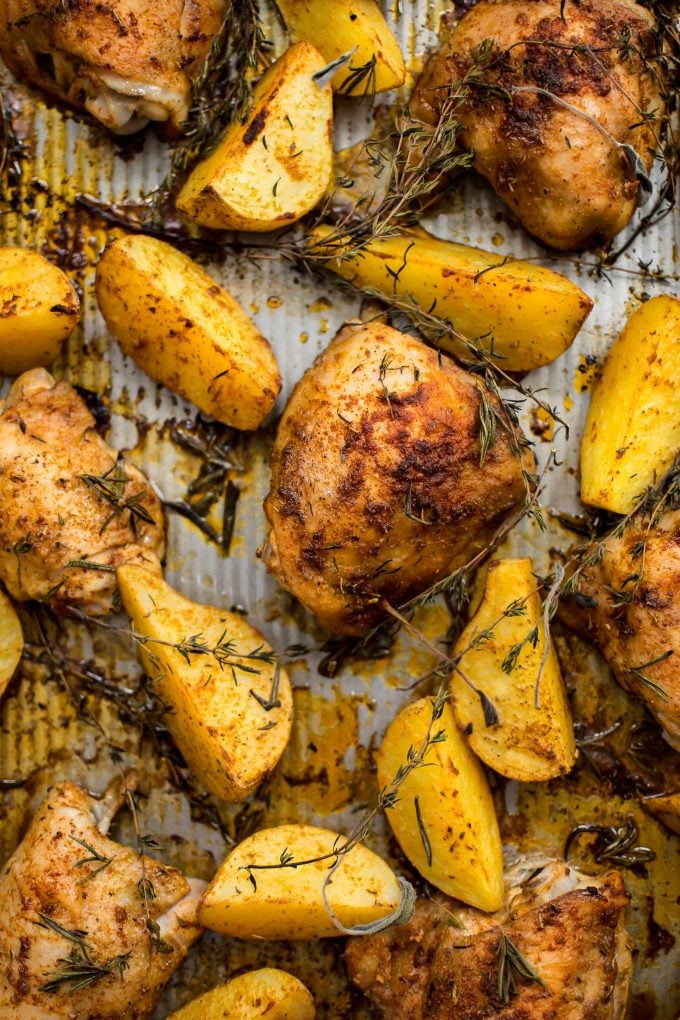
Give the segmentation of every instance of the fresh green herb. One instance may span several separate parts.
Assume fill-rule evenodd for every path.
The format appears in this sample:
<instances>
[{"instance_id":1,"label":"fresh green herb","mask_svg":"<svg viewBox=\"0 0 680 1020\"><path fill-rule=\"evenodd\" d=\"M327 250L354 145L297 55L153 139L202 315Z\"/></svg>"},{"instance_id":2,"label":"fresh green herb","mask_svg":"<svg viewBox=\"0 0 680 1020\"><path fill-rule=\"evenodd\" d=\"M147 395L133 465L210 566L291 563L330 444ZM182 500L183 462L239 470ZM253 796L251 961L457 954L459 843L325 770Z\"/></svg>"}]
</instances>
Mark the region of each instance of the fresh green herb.
<instances>
[{"instance_id":1,"label":"fresh green herb","mask_svg":"<svg viewBox=\"0 0 680 1020\"><path fill-rule=\"evenodd\" d=\"M101 535L115 518L124 513L129 513L129 524L134 536L137 537L137 523L139 519L145 523L154 524L154 519L150 513L142 504L146 497L146 492L139 492L128 497L124 496L125 488L130 480L127 474L123 456L119 453L115 462L109 469L100 476L89 474L79 476L84 483L101 499L110 505L113 509L100 528Z\"/></svg>"},{"instance_id":2,"label":"fresh green herb","mask_svg":"<svg viewBox=\"0 0 680 1020\"><path fill-rule=\"evenodd\" d=\"M495 951L498 961L498 996L504 1004L508 1004L512 996L517 994L519 980L534 982L545 988L545 983L535 969L521 952L517 946L506 934L502 933Z\"/></svg>"},{"instance_id":3,"label":"fresh green herb","mask_svg":"<svg viewBox=\"0 0 680 1020\"><path fill-rule=\"evenodd\" d=\"M76 884L81 885L89 881L111 864L112 858L107 857L99 852L90 844L76 836L71 835L68 837L88 852L89 856L82 858L74 863L73 867L77 868L87 864L97 864L98 866L89 871L86 875L79 880Z\"/></svg>"},{"instance_id":4,"label":"fresh green herb","mask_svg":"<svg viewBox=\"0 0 680 1020\"><path fill-rule=\"evenodd\" d=\"M429 868L432 867L433 856L431 844L425 828L420 807L419 798L416 794L414 798L414 803L417 822L420 835Z\"/></svg>"}]
</instances>

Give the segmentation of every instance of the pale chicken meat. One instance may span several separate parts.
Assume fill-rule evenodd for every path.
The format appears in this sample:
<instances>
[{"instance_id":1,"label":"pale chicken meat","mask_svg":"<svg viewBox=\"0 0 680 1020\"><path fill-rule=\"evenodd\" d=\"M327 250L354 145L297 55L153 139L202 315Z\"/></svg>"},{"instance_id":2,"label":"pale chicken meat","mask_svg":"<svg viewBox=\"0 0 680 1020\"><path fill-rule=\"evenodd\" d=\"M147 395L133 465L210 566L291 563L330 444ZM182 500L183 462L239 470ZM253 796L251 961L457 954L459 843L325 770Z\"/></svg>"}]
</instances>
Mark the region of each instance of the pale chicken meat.
<instances>
[{"instance_id":1,"label":"pale chicken meat","mask_svg":"<svg viewBox=\"0 0 680 1020\"><path fill-rule=\"evenodd\" d=\"M0 403L0 578L14 600L45 600L58 612L74 606L96 616L112 610L116 591L115 568L122 563L137 562L157 567L164 551L164 527L161 503L144 475L107 444L95 430L95 422L81 397L64 381L58 383L42 368L23 373L14 383L5 401Z\"/></svg>"},{"instance_id":2,"label":"pale chicken meat","mask_svg":"<svg viewBox=\"0 0 680 1020\"><path fill-rule=\"evenodd\" d=\"M461 122L460 144L474 151L474 167L485 176L531 234L553 248L565 250L608 244L631 219L640 195L637 168L650 172L654 151L660 149L665 114L652 13L631 0L481 0L461 20L427 64L411 100L411 115L429 125L444 117Z\"/></svg>"},{"instance_id":3,"label":"pale chicken meat","mask_svg":"<svg viewBox=\"0 0 680 1020\"><path fill-rule=\"evenodd\" d=\"M333 633L360 636L385 614L385 607L403 604L475 557L526 498L526 472L533 471L534 461L518 434L498 426L496 440L482 457L480 432L481 384L447 357L427 347L421 341L383 325L345 327L298 383L282 416L272 454L272 484L264 507L271 526L267 555L270 571ZM487 409L501 413L494 397L486 392Z\"/></svg>"},{"instance_id":4,"label":"pale chicken meat","mask_svg":"<svg viewBox=\"0 0 680 1020\"><path fill-rule=\"evenodd\" d=\"M345 958L351 981L368 997L377 1018L392 1020L468 1020L585 1020L622 1020L625 1014L632 969L631 945L626 929L626 912L629 899L618 871L598 879L582 874L560 861L540 868L521 888L510 891L504 909L491 917L467 908L460 910L453 901L418 900L413 918L408 924L371 937L350 939ZM514 946L535 976L529 977L508 960L512 953ZM503 960L505 972L498 974Z\"/></svg>"},{"instance_id":5,"label":"pale chicken meat","mask_svg":"<svg viewBox=\"0 0 680 1020\"><path fill-rule=\"evenodd\" d=\"M106 834L111 814L111 803L98 801L72 782L51 787L20 845L0 875L0 1017L4 1020L53 1020L64 1016L75 1020L113 1020L149 1017L163 988L201 934L195 915L204 882L186 878L179 872L112 840Z\"/></svg>"},{"instance_id":6,"label":"pale chicken meat","mask_svg":"<svg viewBox=\"0 0 680 1020\"><path fill-rule=\"evenodd\" d=\"M680 751L680 509L666 512L652 527L648 518L640 517L627 526L621 536L595 542L583 555L587 564L581 569L575 592L561 602L560 618L599 648L620 684L645 703L663 728L668 742Z\"/></svg>"},{"instance_id":7,"label":"pale chicken meat","mask_svg":"<svg viewBox=\"0 0 680 1020\"><path fill-rule=\"evenodd\" d=\"M0 56L16 75L71 106L83 108L112 131L125 135L139 130L150 121L165 123L171 133L176 133L189 114L192 78L196 75L221 24L226 0L110 0L106 4L91 0L0 0Z\"/></svg>"}]
</instances>

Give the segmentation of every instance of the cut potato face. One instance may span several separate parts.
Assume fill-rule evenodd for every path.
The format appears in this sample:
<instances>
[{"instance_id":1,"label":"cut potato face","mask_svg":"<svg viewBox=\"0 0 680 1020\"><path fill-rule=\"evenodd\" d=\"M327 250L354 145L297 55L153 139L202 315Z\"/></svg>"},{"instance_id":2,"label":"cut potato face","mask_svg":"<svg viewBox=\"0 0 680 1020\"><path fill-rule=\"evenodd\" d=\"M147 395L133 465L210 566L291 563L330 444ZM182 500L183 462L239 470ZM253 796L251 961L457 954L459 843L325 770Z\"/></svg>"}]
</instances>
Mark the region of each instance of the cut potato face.
<instances>
[{"instance_id":1,"label":"cut potato face","mask_svg":"<svg viewBox=\"0 0 680 1020\"><path fill-rule=\"evenodd\" d=\"M426 880L447 894L484 911L493 912L501 907L503 894L503 865L500 833L492 797L484 771L459 731L451 708L445 702L442 715L432 726L431 735L442 733L443 738L429 746L424 759L426 764L413 770L399 787L397 804L386 811L386 816L403 852ZM388 729L376 757L379 786L384 790L410 758L409 750L421 751L433 716L433 700L425 698L402 709Z\"/></svg>"},{"instance_id":2,"label":"cut potato face","mask_svg":"<svg viewBox=\"0 0 680 1020\"><path fill-rule=\"evenodd\" d=\"M143 665L172 711L167 716L167 726L188 764L206 788L228 802L235 802L247 796L273 771L289 739L292 719L292 695L287 675L274 661L266 640L239 615L189 601L171 588L159 574L137 565L126 565L118 569L117 577L123 605L137 634L141 635L140 654Z\"/></svg>"},{"instance_id":3,"label":"cut potato face","mask_svg":"<svg viewBox=\"0 0 680 1020\"><path fill-rule=\"evenodd\" d=\"M0 696L1 698L14 674L23 653L24 641L22 627L18 616L11 602L5 593L0 590Z\"/></svg>"},{"instance_id":4,"label":"cut potato face","mask_svg":"<svg viewBox=\"0 0 680 1020\"><path fill-rule=\"evenodd\" d=\"M644 809L674 833L680 836L680 792L658 796L642 798L641 803Z\"/></svg>"},{"instance_id":5,"label":"cut potato face","mask_svg":"<svg viewBox=\"0 0 680 1020\"><path fill-rule=\"evenodd\" d=\"M581 447L581 497L584 502L620 514L629 514L646 489L660 479L670 467L680 447L680 300L669 295L650 299L636 311L611 349L593 393Z\"/></svg>"},{"instance_id":6,"label":"cut potato face","mask_svg":"<svg viewBox=\"0 0 680 1020\"><path fill-rule=\"evenodd\" d=\"M49 365L59 354L64 341L70 335L80 318L80 304L77 292L67 276L36 251L12 247L0 248L0 374L17 375L30 369Z\"/></svg>"},{"instance_id":7,"label":"cut potato face","mask_svg":"<svg viewBox=\"0 0 680 1020\"><path fill-rule=\"evenodd\" d=\"M539 707L535 706L535 689L545 649L542 603L538 593L531 559L498 560L489 564L482 603L455 645L454 656L461 655L460 669L476 688L487 697L499 719L489 726L480 698L460 674L454 673L451 680L452 700L457 721L466 734L471 748L487 765L506 777L527 782L546 780L569 772L574 765L576 754L572 717L555 649L551 646L540 676ZM485 640L475 641L487 630L491 635ZM511 607L518 615L505 615Z\"/></svg>"},{"instance_id":8,"label":"cut potato face","mask_svg":"<svg viewBox=\"0 0 680 1020\"><path fill-rule=\"evenodd\" d=\"M327 263L329 268L357 287L376 289L389 300L401 299L450 322L459 333L498 360L505 371L528 371L555 361L571 345L593 306L592 300L564 276L528 262L505 261L496 254L434 238L421 230L372 240L358 253L343 258L341 245L333 241L338 257ZM458 357L470 359L472 355L464 343L452 336L438 339L438 345ZM333 228L321 225L314 233L321 249Z\"/></svg>"},{"instance_id":9,"label":"cut potato face","mask_svg":"<svg viewBox=\"0 0 680 1020\"><path fill-rule=\"evenodd\" d=\"M326 193L332 174L332 91L329 85L317 84L312 77L324 68L324 58L308 42L302 41L292 46L267 70L254 89L252 106L246 122L235 119L214 151L194 169L177 197L176 207L194 221L206 227L247 231L267 231L291 224L313 209Z\"/></svg>"},{"instance_id":10,"label":"cut potato face","mask_svg":"<svg viewBox=\"0 0 680 1020\"><path fill-rule=\"evenodd\" d=\"M206 993L170 1015L169 1020L259 1020L314 1020L316 1013L313 998L304 984L292 975L274 968L262 968L238 976Z\"/></svg>"},{"instance_id":11,"label":"cut potato face","mask_svg":"<svg viewBox=\"0 0 680 1020\"><path fill-rule=\"evenodd\" d=\"M396 88L405 81L404 59L397 42L390 30L379 6L374 0L275 0L292 38L296 40L306 39L321 53L327 64L354 49L350 62L336 73L332 80L334 90L349 95L363 96Z\"/></svg>"},{"instance_id":12,"label":"cut potato face","mask_svg":"<svg viewBox=\"0 0 680 1020\"><path fill-rule=\"evenodd\" d=\"M149 376L194 403L202 411L221 422L243 430L257 429L272 409L282 385L277 364L270 345L237 302L205 270L167 243L141 235L118 238L104 251L97 268L96 295L107 326L122 348Z\"/></svg>"},{"instance_id":13,"label":"cut potato face","mask_svg":"<svg viewBox=\"0 0 680 1020\"><path fill-rule=\"evenodd\" d=\"M199 920L204 926L235 938L302 940L339 936L339 931L324 904L322 893L324 882L334 861L333 851L344 842L344 837L333 831L302 824L293 824L260 831L242 842L224 861L203 896L199 910ZM356 845L344 855L326 890L329 906L345 928L377 921L394 912L401 902L401 888L391 868L374 853L361 845ZM283 861L316 861L296 867L254 868L249 872L248 866L278 865Z\"/></svg>"}]
</instances>

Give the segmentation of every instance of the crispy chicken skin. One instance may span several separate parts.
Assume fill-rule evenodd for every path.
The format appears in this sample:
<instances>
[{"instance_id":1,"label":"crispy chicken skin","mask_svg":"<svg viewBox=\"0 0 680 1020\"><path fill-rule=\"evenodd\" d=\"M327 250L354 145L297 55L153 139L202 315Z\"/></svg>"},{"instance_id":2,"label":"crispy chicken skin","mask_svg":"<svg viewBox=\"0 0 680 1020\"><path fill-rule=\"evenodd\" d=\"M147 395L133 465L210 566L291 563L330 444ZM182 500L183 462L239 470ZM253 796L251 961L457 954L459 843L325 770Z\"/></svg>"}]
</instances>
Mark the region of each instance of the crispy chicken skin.
<instances>
[{"instance_id":1,"label":"crispy chicken skin","mask_svg":"<svg viewBox=\"0 0 680 1020\"><path fill-rule=\"evenodd\" d=\"M349 939L345 957L351 981L369 998L377 1016L389 1020L479 1020L490 1018L509 1020L623 1020L632 970L632 958L624 919L629 898L618 871L597 879L582 875L562 863L555 863L530 880L520 895L510 896L505 909L490 918L470 909L459 911L435 901L419 900L410 923L371 937ZM515 975L517 989L506 1004L499 994L499 944L503 935L512 940L546 986Z\"/></svg>"},{"instance_id":2,"label":"crispy chicken skin","mask_svg":"<svg viewBox=\"0 0 680 1020\"><path fill-rule=\"evenodd\" d=\"M0 1017L4 1020L54 1020L61 1017L98 1020L149 1017L164 985L185 959L190 947L202 933L195 918L203 882L188 880L178 871L145 856L143 870L139 853L106 837L108 807L71 782L51 787L21 844L0 875ZM78 991L74 981L61 982L52 992L42 987L63 975L72 952L82 961L82 949L41 920L41 914L68 931L79 930L89 960L98 967L127 954L124 969L105 973ZM150 919L158 924L160 937L167 945L162 953L153 948L138 883L145 877L153 885L155 896L148 901ZM101 862L78 864L91 855L90 846L111 862L94 875Z\"/></svg>"},{"instance_id":3,"label":"crispy chicken skin","mask_svg":"<svg viewBox=\"0 0 680 1020\"><path fill-rule=\"evenodd\" d=\"M653 53L653 16L632 0L566 0L562 14L560 0L479 0L428 62L411 99L411 113L417 120L435 124L452 82L460 82L475 64L475 50L492 39L493 53L474 73L477 82L469 88L469 97L450 114L465 125L460 141L474 150L474 165L513 210L530 233L551 247L569 251L610 242L635 212L639 186L626 154L596 125L542 93L513 91L540 88L585 113L618 142L632 145L649 172L665 109L658 85L659 66L642 56ZM655 123L641 123L653 112Z\"/></svg>"},{"instance_id":4,"label":"crispy chicken skin","mask_svg":"<svg viewBox=\"0 0 680 1020\"><path fill-rule=\"evenodd\" d=\"M503 428L480 467L480 391L473 377L417 339L382 325L344 327L298 383L282 416L272 454L272 484L264 507L270 524L268 568L331 632L360 636L384 614L384 601L398 606L472 558L526 496L521 465ZM533 457L526 452L523 466L533 471Z\"/></svg>"},{"instance_id":5,"label":"crispy chicken skin","mask_svg":"<svg viewBox=\"0 0 680 1020\"><path fill-rule=\"evenodd\" d=\"M11 71L54 97L76 107L82 107L112 131L125 135L137 131L149 121L166 122L170 132L176 132L188 115L192 78L196 73L220 26L225 0L109 0L108 4L92 0L69 0L60 4L50 0L0 0L0 54Z\"/></svg>"},{"instance_id":6,"label":"crispy chicken skin","mask_svg":"<svg viewBox=\"0 0 680 1020\"><path fill-rule=\"evenodd\" d=\"M643 701L664 729L667 740L680 751L680 510L665 513L650 531L648 519L639 518L626 528L621 538L612 537L592 548L603 547L600 558L581 573L576 596L561 600L560 615L562 620L598 647L621 685Z\"/></svg>"},{"instance_id":7,"label":"crispy chicken skin","mask_svg":"<svg viewBox=\"0 0 680 1020\"><path fill-rule=\"evenodd\" d=\"M114 567L128 561L157 566L164 550L164 526L160 503L144 474L118 456L94 430L94 420L80 396L64 381L58 383L42 368L24 373L15 381L4 403L0 401L0 577L12 597L18 600L46 600L58 612L75 605L95 616L111 611L116 585ZM114 486L112 503L84 480L83 475L95 476ZM103 564L104 570L68 565L74 561Z\"/></svg>"}]
</instances>

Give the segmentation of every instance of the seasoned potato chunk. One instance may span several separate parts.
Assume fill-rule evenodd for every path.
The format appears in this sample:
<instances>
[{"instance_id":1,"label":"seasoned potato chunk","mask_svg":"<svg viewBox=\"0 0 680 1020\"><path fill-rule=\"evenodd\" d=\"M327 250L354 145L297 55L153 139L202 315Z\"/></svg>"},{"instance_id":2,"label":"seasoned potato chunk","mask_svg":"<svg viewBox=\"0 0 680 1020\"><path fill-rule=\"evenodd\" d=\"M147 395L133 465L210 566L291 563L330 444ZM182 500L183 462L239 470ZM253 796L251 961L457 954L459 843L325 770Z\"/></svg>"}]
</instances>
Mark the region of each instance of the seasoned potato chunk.
<instances>
[{"instance_id":1,"label":"seasoned potato chunk","mask_svg":"<svg viewBox=\"0 0 680 1020\"><path fill-rule=\"evenodd\" d=\"M426 697L404 708L389 727L376 756L379 786L383 790L407 763L413 752L421 753L430 727L431 741L424 755L425 764L414 769L399 786L397 802L385 813L403 852L426 880L444 892L482 910L491 912L500 908L503 894L503 865L501 840L492 797L484 771L459 731L451 707L445 703L440 717L433 720L433 701Z\"/></svg>"},{"instance_id":2,"label":"seasoned potato chunk","mask_svg":"<svg viewBox=\"0 0 680 1020\"><path fill-rule=\"evenodd\" d=\"M599 381L594 389L581 448L581 495L584 502L621 514L629 513L644 490L661 477L671 465L680 447L680 300L669 295L650 299L636 311L609 352Z\"/></svg>"},{"instance_id":3,"label":"seasoned potato chunk","mask_svg":"<svg viewBox=\"0 0 680 1020\"><path fill-rule=\"evenodd\" d=\"M240 975L193 1000L179 1010L172 1013L168 1020L258 1020L313 1020L316 1014L313 998L304 984L292 975L274 968L263 968Z\"/></svg>"},{"instance_id":4,"label":"seasoned potato chunk","mask_svg":"<svg viewBox=\"0 0 680 1020\"><path fill-rule=\"evenodd\" d=\"M399 45L390 31L378 4L372 0L282 0L275 0L293 39L306 39L317 48L329 64L343 54L355 50L348 64L338 70L332 80L332 86L337 91L349 95L365 95L389 90L402 84L405 78L405 64Z\"/></svg>"},{"instance_id":5,"label":"seasoned potato chunk","mask_svg":"<svg viewBox=\"0 0 680 1020\"><path fill-rule=\"evenodd\" d=\"M482 603L455 645L454 655L461 655L459 666L469 681L488 698L498 718L493 724L487 720L480 698L459 673L452 675L452 698L457 721L466 733L471 748L485 763L504 776L527 782L549 779L569 771L575 762L575 744L571 714L556 652L551 645L540 676L538 708L535 702L535 690L545 650L542 603L538 593L531 559L492 561L488 569ZM486 631L490 634L485 640L478 640Z\"/></svg>"},{"instance_id":6,"label":"seasoned potato chunk","mask_svg":"<svg viewBox=\"0 0 680 1020\"><path fill-rule=\"evenodd\" d=\"M177 207L195 222L208 227L247 231L268 231L295 222L312 209L325 194L332 175L332 90L328 84L318 84L312 76L324 68L324 59L308 42L302 41L292 46L267 70L254 89L252 107L245 122L235 119L214 151L193 170L177 198Z\"/></svg>"},{"instance_id":7,"label":"seasoned potato chunk","mask_svg":"<svg viewBox=\"0 0 680 1020\"><path fill-rule=\"evenodd\" d=\"M328 263L328 267L357 287L375 289L389 299L412 304L452 323L456 331L494 358L504 370L523 372L551 363L570 347L593 306L592 299L562 275L529 262L505 260L498 255L467 246L437 239L420 230L373 239L359 251L345 256L335 233L327 251L337 250L337 257ZM469 348L454 336L448 335L437 340L441 347L459 357L472 358ZM321 251L333 228L323 225L314 232Z\"/></svg>"},{"instance_id":8,"label":"seasoned potato chunk","mask_svg":"<svg viewBox=\"0 0 680 1020\"><path fill-rule=\"evenodd\" d=\"M339 936L339 931L324 904L322 893L324 881L334 860L333 851L343 843L343 837L336 832L303 824L290 824L258 832L241 843L226 858L204 894L199 911L199 920L204 926L235 938L303 940ZM401 902L401 888L391 868L373 852L358 844L346 853L326 889L330 908L345 928L380 920L395 911ZM285 861L290 865L274 868L249 866L279 865ZM315 863L302 863L294 868L290 866L295 861Z\"/></svg>"},{"instance_id":9,"label":"seasoned potato chunk","mask_svg":"<svg viewBox=\"0 0 680 1020\"><path fill-rule=\"evenodd\" d=\"M36 251L12 247L0 248L0 374L17 375L30 369L48 365L59 355L63 343L80 319L80 303L76 290L66 275Z\"/></svg>"},{"instance_id":10,"label":"seasoned potato chunk","mask_svg":"<svg viewBox=\"0 0 680 1020\"><path fill-rule=\"evenodd\" d=\"M14 607L5 593L0 590L0 696L1 698L18 665L22 655L24 644L23 633L20 621Z\"/></svg>"},{"instance_id":11,"label":"seasoned potato chunk","mask_svg":"<svg viewBox=\"0 0 680 1020\"><path fill-rule=\"evenodd\" d=\"M288 677L278 664L263 637L238 614L192 602L173 590L158 573L137 565L125 565L118 570L117 577L123 605L141 639L140 658L163 700L171 707L166 723L185 760L207 789L229 802L239 801L255 789L274 769L289 739L292 719L292 696Z\"/></svg>"},{"instance_id":12,"label":"seasoned potato chunk","mask_svg":"<svg viewBox=\"0 0 680 1020\"><path fill-rule=\"evenodd\" d=\"M121 237L107 247L97 266L96 295L108 327L122 348L149 376L186 398L211 417L241 430L256 429L272 409L282 385L273 350L239 304L205 270L168 244L146 235Z\"/></svg>"}]
</instances>

